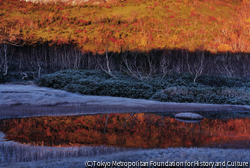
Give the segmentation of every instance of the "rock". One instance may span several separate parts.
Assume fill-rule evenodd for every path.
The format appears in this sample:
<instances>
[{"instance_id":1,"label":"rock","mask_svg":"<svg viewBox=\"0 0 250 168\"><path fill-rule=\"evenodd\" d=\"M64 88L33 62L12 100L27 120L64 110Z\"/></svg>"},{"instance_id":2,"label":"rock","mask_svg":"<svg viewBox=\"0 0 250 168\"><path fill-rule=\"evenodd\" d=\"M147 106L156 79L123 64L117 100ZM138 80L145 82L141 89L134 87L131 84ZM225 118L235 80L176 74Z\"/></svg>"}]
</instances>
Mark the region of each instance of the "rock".
<instances>
[{"instance_id":1,"label":"rock","mask_svg":"<svg viewBox=\"0 0 250 168\"><path fill-rule=\"evenodd\" d=\"M193 123L200 122L204 117L198 114L194 113L179 113L175 115L175 118L180 121L189 123Z\"/></svg>"}]
</instances>

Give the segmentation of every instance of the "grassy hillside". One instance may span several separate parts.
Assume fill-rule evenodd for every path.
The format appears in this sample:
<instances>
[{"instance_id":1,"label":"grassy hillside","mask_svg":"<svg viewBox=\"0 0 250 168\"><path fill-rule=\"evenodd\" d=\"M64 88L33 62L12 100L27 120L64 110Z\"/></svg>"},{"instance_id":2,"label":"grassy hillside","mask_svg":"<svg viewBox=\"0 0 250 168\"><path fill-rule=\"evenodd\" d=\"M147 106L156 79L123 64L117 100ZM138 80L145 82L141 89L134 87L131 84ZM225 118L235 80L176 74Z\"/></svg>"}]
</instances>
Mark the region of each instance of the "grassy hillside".
<instances>
[{"instance_id":1,"label":"grassy hillside","mask_svg":"<svg viewBox=\"0 0 250 168\"><path fill-rule=\"evenodd\" d=\"M15 0L0 0L0 39L1 43L12 43L20 45L25 44L34 45L44 43L55 44L59 45L66 44L75 44L84 51L89 51L103 53L108 49L108 51L134 50L147 51L158 48L165 49L182 48L192 51L196 49L208 50L214 53L226 51L237 52L250 52L250 2L246 0L241 1L225 0L131 0L120 2L101 3L96 5L88 4L75 5L63 3L54 3L44 4L27 2Z\"/></svg>"}]
</instances>

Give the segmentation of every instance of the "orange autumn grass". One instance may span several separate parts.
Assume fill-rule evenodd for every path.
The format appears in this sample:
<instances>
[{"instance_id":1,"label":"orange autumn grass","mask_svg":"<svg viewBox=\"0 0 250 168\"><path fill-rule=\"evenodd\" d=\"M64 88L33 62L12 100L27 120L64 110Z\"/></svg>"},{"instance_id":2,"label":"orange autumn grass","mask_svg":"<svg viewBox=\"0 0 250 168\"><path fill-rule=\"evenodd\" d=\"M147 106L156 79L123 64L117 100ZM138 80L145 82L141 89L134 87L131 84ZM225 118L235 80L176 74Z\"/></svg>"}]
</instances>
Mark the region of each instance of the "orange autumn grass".
<instances>
[{"instance_id":1,"label":"orange autumn grass","mask_svg":"<svg viewBox=\"0 0 250 168\"><path fill-rule=\"evenodd\" d=\"M37 45L43 43L48 43L51 45L60 45L64 44L75 45L83 51L87 51L104 53L107 46L109 51L118 52L126 50L134 50L149 51L156 48L167 49L180 48L192 51L201 47L205 50L215 53L220 52L250 52L250 1L246 0L241 1L227 0L176 0L172 1L166 0L129 0L113 3L74 5L66 3L51 3L45 4L31 3L15 0L4 1L0 0L0 43L8 43L20 45Z\"/></svg>"}]
</instances>

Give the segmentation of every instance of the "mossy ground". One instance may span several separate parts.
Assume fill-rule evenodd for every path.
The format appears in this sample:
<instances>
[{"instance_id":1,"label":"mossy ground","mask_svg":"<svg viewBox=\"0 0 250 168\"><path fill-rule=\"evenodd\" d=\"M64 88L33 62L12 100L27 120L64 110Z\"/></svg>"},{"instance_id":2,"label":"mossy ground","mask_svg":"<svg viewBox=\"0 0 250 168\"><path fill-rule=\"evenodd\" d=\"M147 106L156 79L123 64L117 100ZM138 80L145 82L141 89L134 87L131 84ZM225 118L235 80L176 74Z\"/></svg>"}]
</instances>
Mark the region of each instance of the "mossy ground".
<instances>
[{"instance_id":1,"label":"mossy ground","mask_svg":"<svg viewBox=\"0 0 250 168\"><path fill-rule=\"evenodd\" d=\"M40 86L51 87L53 88L66 90L66 91L89 95L97 95L133 98L155 100L165 102L193 102L200 103L223 104L235 104L250 105L250 94L249 89L250 83L250 79L244 78L238 78L219 76L202 76L198 78L196 83L193 82L194 76L189 74L172 74L168 75L163 78L160 75L152 77L146 80L138 80L120 72L114 72L117 78L113 78L107 74L101 71L85 70L64 70L43 76L36 82Z\"/></svg>"}]
</instances>

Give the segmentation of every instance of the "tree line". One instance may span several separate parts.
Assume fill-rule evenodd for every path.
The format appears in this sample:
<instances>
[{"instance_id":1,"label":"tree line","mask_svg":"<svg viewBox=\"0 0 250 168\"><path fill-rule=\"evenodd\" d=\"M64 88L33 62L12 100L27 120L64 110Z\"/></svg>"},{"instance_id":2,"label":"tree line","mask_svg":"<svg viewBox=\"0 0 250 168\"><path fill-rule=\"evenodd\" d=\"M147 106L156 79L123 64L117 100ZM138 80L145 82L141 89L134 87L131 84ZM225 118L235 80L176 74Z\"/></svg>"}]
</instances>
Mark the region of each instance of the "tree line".
<instances>
[{"instance_id":1,"label":"tree line","mask_svg":"<svg viewBox=\"0 0 250 168\"><path fill-rule=\"evenodd\" d=\"M69 45L52 45L44 44L33 46L24 45L20 47L4 43L0 45L0 71L3 75L7 75L10 72L16 72L24 74L29 71L33 73L34 78L39 78L43 74L52 73L59 70L68 69L80 69L103 70L108 74L115 78L115 75L111 72L115 71L124 72L140 80L148 78L160 73L163 77L172 73L189 73L194 75L194 82L201 75L221 75L235 77L250 77L250 58L248 53L237 53L223 52L214 54L208 51L204 50L202 46L192 52L185 49L153 49L147 52L131 51L125 50L121 52L108 52L108 50L102 54L90 52L83 52L75 46Z\"/></svg>"}]
</instances>

